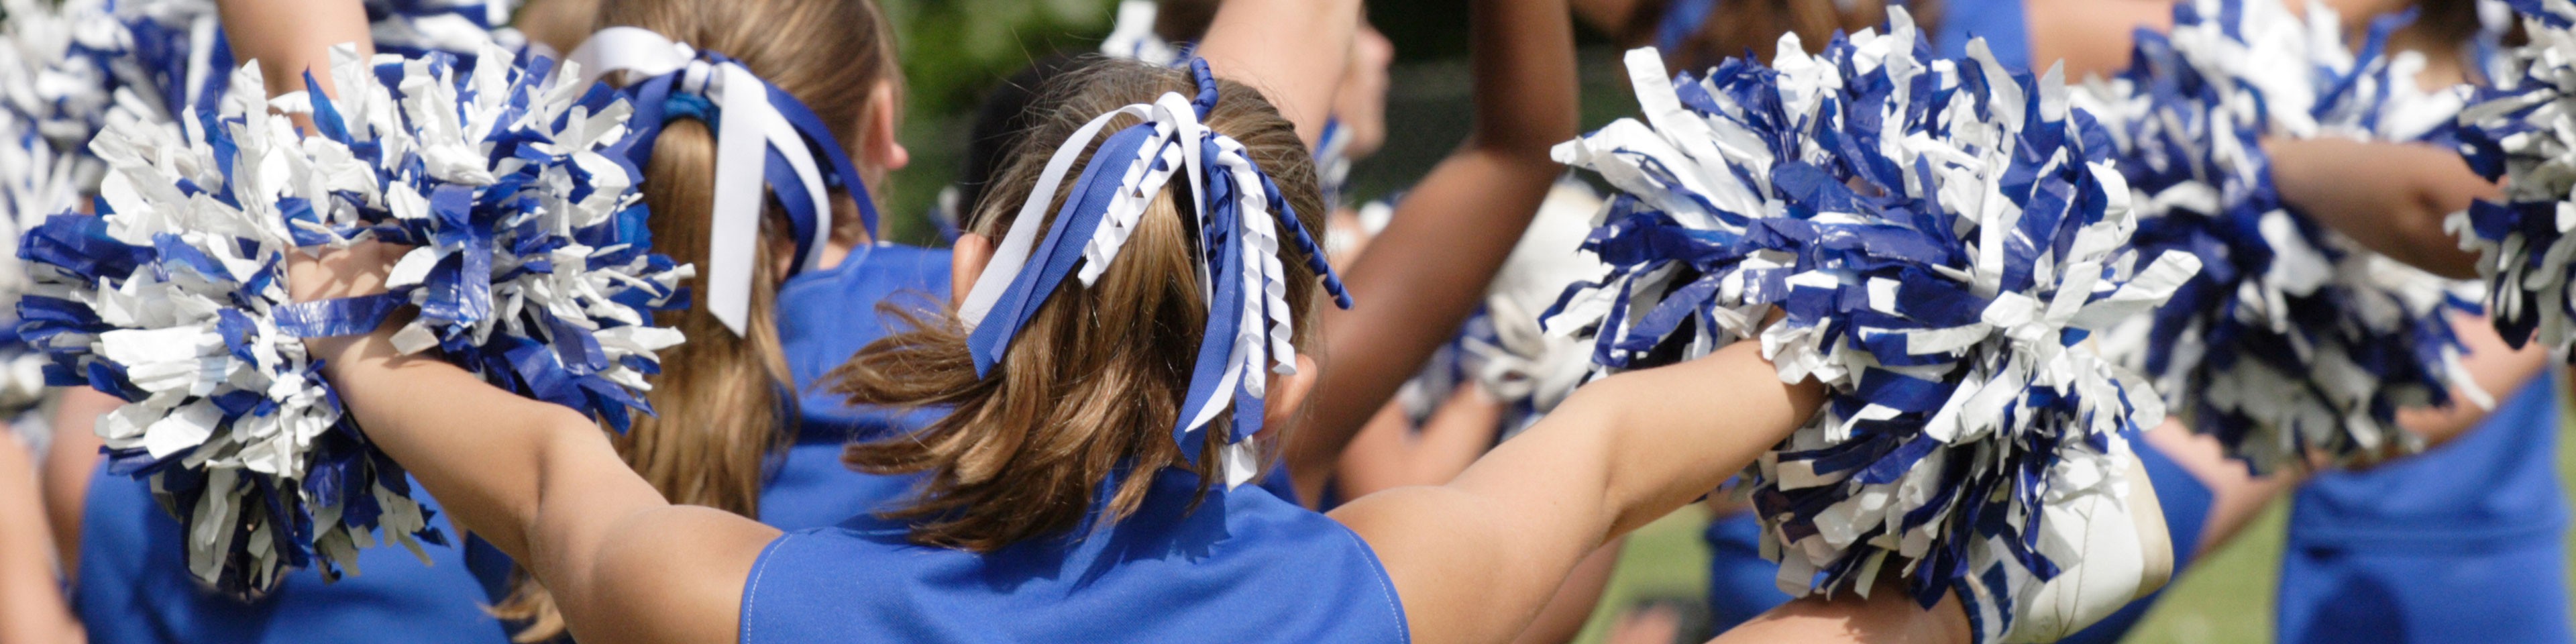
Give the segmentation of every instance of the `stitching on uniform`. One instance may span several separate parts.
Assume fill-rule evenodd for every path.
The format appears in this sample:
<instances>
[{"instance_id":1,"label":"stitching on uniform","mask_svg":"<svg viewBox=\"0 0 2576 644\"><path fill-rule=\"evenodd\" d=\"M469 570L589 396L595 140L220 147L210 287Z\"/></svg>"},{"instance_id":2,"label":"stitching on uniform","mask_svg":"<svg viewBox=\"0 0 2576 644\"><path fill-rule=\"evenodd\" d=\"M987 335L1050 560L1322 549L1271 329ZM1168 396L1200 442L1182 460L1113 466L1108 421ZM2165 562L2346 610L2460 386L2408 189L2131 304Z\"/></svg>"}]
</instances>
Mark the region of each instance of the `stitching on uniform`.
<instances>
[{"instance_id":1,"label":"stitching on uniform","mask_svg":"<svg viewBox=\"0 0 2576 644\"><path fill-rule=\"evenodd\" d=\"M786 533L766 547L756 562L750 581L745 591L740 612L741 632L738 636L743 643L747 644L753 641L753 625L752 614L758 587L765 574L770 555L774 553L790 539L799 536L795 533Z\"/></svg>"},{"instance_id":2,"label":"stitching on uniform","mask_svg":"<svg viewBox=\"0 0 2576 644\"><path fill-rule=\"evenodd\" d=\"M1402 611L1391 585L1391 579L1372 548L1354 532L1346 526L1341 526L1336 520L1336 527L1340 527L1343 536L1361 548L1375 572L1382 596L1392 617L1399 628L1400 642L1410 643L1410 625Z\"/></svg>"}]
</instances>

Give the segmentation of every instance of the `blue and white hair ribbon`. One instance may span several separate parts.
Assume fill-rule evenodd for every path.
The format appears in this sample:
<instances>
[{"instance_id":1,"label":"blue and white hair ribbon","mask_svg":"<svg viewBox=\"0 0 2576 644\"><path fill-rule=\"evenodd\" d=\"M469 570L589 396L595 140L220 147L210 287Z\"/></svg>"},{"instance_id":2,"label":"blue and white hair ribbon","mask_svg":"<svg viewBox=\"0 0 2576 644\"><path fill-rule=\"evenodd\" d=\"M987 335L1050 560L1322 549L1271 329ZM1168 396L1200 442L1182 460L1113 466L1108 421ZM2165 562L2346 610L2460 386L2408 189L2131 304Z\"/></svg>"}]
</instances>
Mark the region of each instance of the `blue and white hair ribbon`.
<instances>
[{"instance_id":1,"label":"blue and white hair ribbon","mask_svg":"<svg viewBox=\"0 0 2576 644\"><path fill-rule=\"evenodd\" d=\"M714 315L736 333L743 333L747 323L760 224L769 192L775 191L798 242L791 265L797 273L819 267L833 212L829 189L838 186L851 193L866 231L877 235L877 211L849 155L818 116L791 95L761 79L740 63L713 52L700 51L639 27L613 27L597 32L570 56L588 80L619 71L646 77L627 86L637 110L627 156L638 168L648 159L664 122L684 116L705 121L716 130L717 154L709 255L707 304Z\"/></svg>"},{"instance_id":2,"label":"blue and white hair ribbon","mask_svg":"<svg viewBox=\"0 0 2576 644\"><path fill-rule=\"evenodd\" d=\"M2569 233L2576 230L2576 143L2576 128L2569 115L2576 112L2576 5L2564 0L2510 0L2528 43L2506 51L2494 87L2480 90L2473 105L2459 115L2461 151L2472 168L2489 179L2502 179L2502 202L2480 202L2448 222L2448 228L2462 237L2462 248L2480 251L2479 270L2488 281L2485 296L2496 329L2515 347L2534 340L2576 360L2576 324L2569 321L2576 308L2576 246Z\"/></svg>"},{"instance_id":3,"label":"blue and white hair ribbon","mask_svg":"<svg viewBox=\"0 0 2576 644\"><path fill-rule=\"evenodd\" d=\"M2448 145L2466 89L2422 90L2413 81L2426 62L2417 52L2387 53L2389 35L2411 18L2403 14L2378 18L2359 51L2345 49L2340 18L2330 9L2312 2L2302 20L2277 0L2198 0L2177 5L2171 34L2140 31L2132 67L2075 98L2109 125L2124 174L2140 205L2138 248L2198 255L2206 269L2152 314L2104 334L2105 349L2156 380L2169 405L2196 431L2212 435L2257 471L2304 467L2316 456L2341 465L2379 458L2390 448L2417 449L2422 441L2394 423L2401 408L2449 404L2454 387L2482 406L2489 402L2458 363L2462 348L2450 329L2450 315L2476 306L2455 293L2460 285L2399 264L2292 210L2275 189L2261 139L2335 137Z\"/></svg>"},{"instance_id":4,"label":"blue and white hair ribbon","mask_svg":"<svg viewBox=\"0 0 2576 644\"><path fill-rule=\"evenodd\" d=\"M1099 48L1100 54L1111 57L1136 60L1156 65L1171 65L1181 62L1188 48L1186 44L1177 45L1164 40L1155 29L1159 9L1155 0L1121 0L1117 8L1111 32L1103 40Z\"/></svg>"},{"instance_id":5,"label":"blue and white hair ribbon","mask_svg":"<svg viewBox=\"0 0 2576 644\"><path fill-rule=\"evenodd\" d=\"M474 72L461 77L443 52L412 60L389 54L362 61L346 46L333 50L337 99L300 91L270 100L235 92L187 129L150 121L123 101L91 148L108 167L94 216L58 214L27 234L19 250L37 284L20 302L20 334L53 357L47 377L59 385L86 385L131 401L98 421L112 473L145 477L186 527L191 572L227 593L261 593L293 567L314 566L335 577L378 532L418 551L417 541L444 542L395 463L374 448L343 411L301 338L365 332L405 303L421 313L393 337L403 352L439 348L442 357L507 390L575 408L622 429L629 410L646 410L644 375L660 370L654 352L680 341L676 330L650 326L647 310L668 307L688 269L650 252L632 169L611 155L630 111L612 90L575 86L540 58L515 67L508 53L488 47ZM371 238L417 246L394 265L383 295L315 302L292 302L283 283L287 253ZM233 73L232 88L265 87L254 63ZM308 137L272 110L310 115L314 134Z\"/></svg>"},{"instance_id":6,"label":"blue and white hair ribbon","mask_svg":"<svg viewBox=\"0 0 2576 644\"><path fill-rule=\"evenodd\" d=\"M1088 121L1054 152L983 273L958 307L961 322L971 330L969 349L980 375L1002 360L1020 330L1065 277L1077 275L1084 285L1092 285L1114 260L1141 217L1172 179L1184 179L1193 187L1188 211L1201 235L1199 277L1209 316L1190 385L1172 433L1190 459L1200 458L1197 435L1231 404L1234 413L1224 463L1228 485L1238 485L1259 474L1248 437L1260 430L1268 374L1294 374L1294 335L1277 230L1285 228L1339 306L1349 307L1348 296L1282 194L1236 140L1208 129L1202 121L1217 103L1217 85L1203 60L1189 62L1200 89L1195 99L1168 92L1153 103L1129 105ZM1118 117L1142 121L1114 132L1097 148L1041 241L1044 212L1086 147Z\"/></svg>"},{"instance_id":7,"label":"blue and white hair ribbon","mask_svg":"<svg viewBox=\"0 0 2576 644\"><path fill-rule=\"evenodd\" d=\"M2058 68L2039 78L2006 71L1977 40L1964 61L1938 60L1902 8L1892 8L1887 34L1865 29L1808 56L1794 35L1783 36L1772 66L1732 58L1700 77L1667 77L1657 51L1638 49L1626 57L1645 121L1623 119L1556 149L1556 159L1600 174L1618 189L1585 247L1611 267L1605 280L1575 283L1541 318L1552 332L1595 337L1594 359L1606 373L1702 357L1733 341L1757 339L1785 382L1814 377L1833 393L1822 411L1744 473L1782 589L1794 595L1868 591L1881 570L1898 570L1925 606L1953 590L1965 602L1978 642L2008 640L2044 582L2087 561L2060 505L2089 494L2123 498L2130 489L2124 432L2159 423L2164 412L2143 381L2099 354L2085 339L2173 293L2200 265L2191 254L2143 255L2125 247L2134 225L2127 187L2111 164L2109 138L2088 113L2072 108Z\"/></svg>"}]
</instances>

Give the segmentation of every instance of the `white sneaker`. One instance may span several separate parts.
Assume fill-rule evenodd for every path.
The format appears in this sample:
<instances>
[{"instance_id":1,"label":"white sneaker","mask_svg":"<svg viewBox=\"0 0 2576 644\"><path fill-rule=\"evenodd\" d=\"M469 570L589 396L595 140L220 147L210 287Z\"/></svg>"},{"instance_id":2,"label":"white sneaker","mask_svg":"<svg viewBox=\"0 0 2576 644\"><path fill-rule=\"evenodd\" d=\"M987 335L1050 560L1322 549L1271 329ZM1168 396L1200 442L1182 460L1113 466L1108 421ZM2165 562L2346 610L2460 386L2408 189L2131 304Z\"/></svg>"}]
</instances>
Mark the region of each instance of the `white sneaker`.
<instances>
[{"instance_id":1,"label":"white sneaker","mask_svg":"<svg viewBox=\"0 0 2576 644\"><path fill-rule=\"evenodd\" d=\"M2073 536L2081 559L2021 597L2012 608L2015 617L2001 641L2013 643L2051 643L2071 635L2165 586L2173 572L2173 545L2153 486L2133 450L2123 449L2114 456L2126 467L2128 495L2124 505L2106 488L2085 491L2044 507L2045 520L2057 526L2060 534ZM2132 442L2131 449L2149 448Z\"/></svg>"}]
</instances>

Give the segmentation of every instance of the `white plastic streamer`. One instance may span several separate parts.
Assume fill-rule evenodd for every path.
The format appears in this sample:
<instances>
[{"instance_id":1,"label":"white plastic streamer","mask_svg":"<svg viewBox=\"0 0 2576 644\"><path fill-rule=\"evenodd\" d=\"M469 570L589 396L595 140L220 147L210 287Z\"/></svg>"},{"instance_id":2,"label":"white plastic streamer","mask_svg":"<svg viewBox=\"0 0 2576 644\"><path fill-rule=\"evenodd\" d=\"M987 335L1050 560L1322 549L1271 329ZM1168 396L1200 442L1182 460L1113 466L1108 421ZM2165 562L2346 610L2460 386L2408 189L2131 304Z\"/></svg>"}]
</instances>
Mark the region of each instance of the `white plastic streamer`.
<instances>
[{"instance_id":1,"label":"white plastic streamer","mask_svg":"<svg viewBox=\"0 0 2576 644\"><path fill-rule=\"evenodd\" d=\"M776 149L793 166L818 217L833 212L822 171L799 132L769 103L765 85L739 62L707 62L692 46L672 41L655 32L635 27L611 27L595 33L568 57L580 67L584 84L611 73L630 72L644 78L685 71L681 91L706 96L724 111L716 134L718 149L707 278L709 311L735 333L743 333L749 317L751 282L756 266L759 222L765 206L765 152ZM807 241L805 270L818 266L822 255L819 248L827 236L819 233Z\"/></svg>"}]
</instances>

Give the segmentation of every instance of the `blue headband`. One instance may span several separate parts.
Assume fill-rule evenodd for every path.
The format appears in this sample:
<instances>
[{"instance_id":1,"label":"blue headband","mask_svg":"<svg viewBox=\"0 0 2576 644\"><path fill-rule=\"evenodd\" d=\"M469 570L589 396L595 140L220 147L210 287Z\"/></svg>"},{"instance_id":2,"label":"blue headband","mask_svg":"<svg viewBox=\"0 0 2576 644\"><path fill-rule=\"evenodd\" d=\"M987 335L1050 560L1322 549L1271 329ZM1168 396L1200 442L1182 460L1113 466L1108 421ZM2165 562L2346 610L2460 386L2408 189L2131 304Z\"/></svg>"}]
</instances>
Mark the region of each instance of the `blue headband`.
<instances>
[{"instance_id":1,"label":"blue headband","mask_svg":"<svg viewBox=\"0 0 2576 644\"><path fill-rule=\"evenodd\" d=\"M959 316L971 330L969 347L979 374L985 374L1006 355L1012 340L1068 274L1092 285L1106 269L1149 206L1172 178L1187 177L1193 200L1183 210L1194 215L1200 240L1200 275L1210 315L1173 437L1194 462L1203 442L1191 439L1232 402L1233 416L1226 463L1230 485L1249 480L1251 451L1244 439L1260 431L1267 372L1295 373L1293 330L1276 230L1283 228L1340 307L1350 307L1350 297L1280 191L1234 139L1208 130L1201 122L1217 103L1216 84L1204 60L1189 62L1199 88L1194 100L1169 92L1152 104L1133 104L1094 119L1057 148L984 273L959 306ZM1144 121L1114 132L1098 147L1040 242L1043 212L1085 147L1119 115Z\"/></svg>"}]
</instances>

